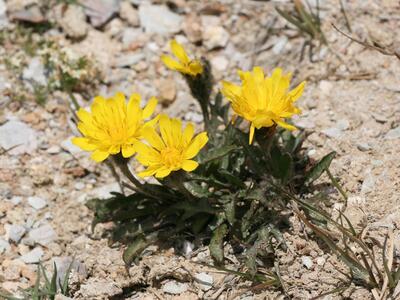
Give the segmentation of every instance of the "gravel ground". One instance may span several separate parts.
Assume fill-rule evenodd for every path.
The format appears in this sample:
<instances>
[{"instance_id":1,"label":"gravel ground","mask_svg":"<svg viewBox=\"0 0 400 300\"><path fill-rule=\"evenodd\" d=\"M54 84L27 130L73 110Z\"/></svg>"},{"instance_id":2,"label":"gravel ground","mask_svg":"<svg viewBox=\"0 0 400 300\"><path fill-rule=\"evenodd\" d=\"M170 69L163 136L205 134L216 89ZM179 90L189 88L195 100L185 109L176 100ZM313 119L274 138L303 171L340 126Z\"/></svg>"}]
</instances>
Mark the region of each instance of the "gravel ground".
<instances>
[{"instance_id":1,"label":"gravel ground","mask_svg":"<svg viewBox=\"0 0 400 300\"><path fill-rule=\"evenodd\" d=\"M399 149L400 141L400 60L363 47L335 31L331 22L347 32L345 19L337 1L321 0L321 23L330 47L314 48L311 63L307 50L301 61L300 54L305 39L275 11L275 7L286 8L289 1L193 1L81 0L82 6L31 0L0 0L0 148L10 150L0 156L0 288L14 293L35 283L37 264L40 260L50 269L55 261L62 276L74 257L71 285L73 299L282 299L286 296L279 290L252 288L250 283L198 263L213 263L206 248L195 249L185 257L177 254L173 248L161 250L150 246L140 263L127 269L122 260L123 247L110 247L104 233L112 224L98 225L92 234L91 227L92 214L83 203L92 197L107 197L111 191L118 191L119 187L106 165L93 163L87 154L71 144L70 139L77 132L72 121L72 105L66 89L59 86L62 70L80 79L74 95L80 105L87 107L95 94L110 95L117 91L126 93L139 92L146 99L155 95L170 114L201 124L202 117L182 78L166 69L160 61L160 54L168 52L168 41L174 37L194 53L206 56L211 62L216 81L223 79L238 81L236 70L261 65L266 71L278 66L294 73L294 84L307 79L306 90L299 103L304 113L293 122L311 133L306 144L308 154L317 160L334 149L338 154L332 165L332 173L338 176L350 198L345 213L355 225L367 221L373 233L394 229L396 254L400 248ZM298 221L291 217L293 230L285 234L289 250L278 254L281 274L286 286L287 296L294 299L309 299L332 289L344 276L339 272L345 268L337 259L314 241L307 239ZM346 12L354 35L392 49L399 49L400 7L398 1L367 1L347 2ZM366 289L355 287L354 291L330 298L373 299ZM339 196L332 190L332 197L339 200L334 206L340 206ZM76 63L84 55L81 66ZM49 62L58 67L51 70Z\"/></svg>"}]
</instances>

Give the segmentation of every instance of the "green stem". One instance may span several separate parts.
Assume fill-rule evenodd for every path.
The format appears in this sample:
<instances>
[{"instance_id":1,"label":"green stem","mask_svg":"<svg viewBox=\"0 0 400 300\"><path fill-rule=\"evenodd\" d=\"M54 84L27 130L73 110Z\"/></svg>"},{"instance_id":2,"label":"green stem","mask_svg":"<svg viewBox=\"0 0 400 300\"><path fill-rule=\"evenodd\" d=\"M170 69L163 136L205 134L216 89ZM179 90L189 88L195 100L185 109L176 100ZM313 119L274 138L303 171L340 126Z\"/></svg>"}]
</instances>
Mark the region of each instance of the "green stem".
<instances>
[{"instance_id":1,"label":"green stem","mask_svg":"<svg viewBox=\"0 0 400 300\"><path fill-rule=\"evenodd\" d=\"M168 181L171 186L171 187L175 188L184 195L187 200L191 201L195 201L196 199L194 195L184 186L185 176L183 173L178 171L179 172L174 172L169 176Z\"/></svg>"},{"instance_id":2,"label":"green stem","mask_svg":"<svg viewBox=\"0 0 400 300\"><path fill-rule=\"evenodd\" d=\"M345 206L347 206L347 204L348 196L339 183L334 177L330 171L328 170L330 169L326 169L327 174L329 177L332 183L339 192L343 197L345 201Z\"/></svg>"},{"instance_id":3,"label":"green stem","mask_svg":"<svg viewBox=\"0 0 400 300\"><path fill-rule=\"evenodd\" d=\"M116 170L112 161L108 159L107 158L106 163L109 167L111 171L113 176L114 176L120 187L122 194L126 194L124 192L124 187L121 181L121 179Z\"/></svg>"},{"instance_id":4,"label":"green stem","mask_svg":"<svg viewBox=\"0 0 400 300\"><path fill-rule=\"evenodd\" d=\"M74 106L76 111L78 111L80 109L80 105L79 105L77 100L75 96L74 96L72 92L68 92L68 94L70 97Z\"/></svg>"}]
</instances>

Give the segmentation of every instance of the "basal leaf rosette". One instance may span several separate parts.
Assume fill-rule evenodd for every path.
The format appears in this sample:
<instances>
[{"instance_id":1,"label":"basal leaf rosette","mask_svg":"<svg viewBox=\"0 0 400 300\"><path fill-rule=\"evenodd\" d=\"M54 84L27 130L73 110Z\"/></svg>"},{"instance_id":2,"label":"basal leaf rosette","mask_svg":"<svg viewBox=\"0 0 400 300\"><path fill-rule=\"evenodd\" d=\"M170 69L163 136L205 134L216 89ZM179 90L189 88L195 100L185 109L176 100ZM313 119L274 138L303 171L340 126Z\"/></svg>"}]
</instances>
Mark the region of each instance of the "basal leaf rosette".
<instances>
[{"instance_id":1,"label":"basal leaf rosette","mask_svg":"<svg viewBox=\"0 0 400 300\"><path fill-rule=\"evenodd\" d=\"M161 59L166 66L171 69L179 72L185 75L189 75L194 77L203 72L203 67L200 61L195 59L190 59L187 53L181 44L180 44L175 40L170 41L170 47L172 52L176 58L176 59L166 55L162 55Z\"/></svg>"},{"instance_id":2,"label":"basal leaf rosette","mask_svg":"<svg viewBox=\"0 0 400 300\"><path fill-rule=\"evenodd\" d=\"M164 178L174 171L183 170L189 172L193 171L198 167L198 163L193 159L205 145L208 141L208 137L206 132L202 132L195 136L194 133L195 129L192 123L187 124L183 130L181 120L170 118L163 113L159 118L159 134L154 127L147 126L143 131L143 136L147 144L141 142L136 145L137 153L136 159L147 168L138 174L141 177L155 176L157 178Z\"/></svg>"},{"instance_id":3,"label":"basal leaf rosette","mask_svg":"<svg viewBox=\"0 0 400 300\"><path fill-rule=\"evenodd\" d=\"M142 137L144 128L153 127L158 120L155 118L146 122L145 120L150 118L153 113L158 102L156 98L152 97L143 109L140 105L141 98L139 94L132 94L127 104L124 93L117 92L113 97L107 99L101 96L95 97L90 112L81 108L77 113L79 119L78 128L83 137L76 137L72 139L72 142L83 150L92 152L91 158L97 162L103 161L111 155L115 155L121 153L124 158L130 157L137 151L135 146Z\"/></svg>"},{"instance_id":4,"label":"basal leaf rosette","mask_svg":"<svg viewBox=\"0 0 400 300\"><path fill-rule=\"evenodd\" d=\"M295 101L302 95L305 84L304 81L291 91L289 89L291 77L290 73L284 75L281 68L275 68L271 77L265 76L261 67L254 67L252 72L248 71L240 71L238 72L242 82L240 86L232 83L224 81L222 91L223 95L231 102L232 108L235 114L250 122L249 144L251 144L254 136L255 128L268 127L278 125L289 130L294 130L297 128L287 123L285 119L290 118L294 115L302 112L294 105Z\"/></svg>"}]
</instances>

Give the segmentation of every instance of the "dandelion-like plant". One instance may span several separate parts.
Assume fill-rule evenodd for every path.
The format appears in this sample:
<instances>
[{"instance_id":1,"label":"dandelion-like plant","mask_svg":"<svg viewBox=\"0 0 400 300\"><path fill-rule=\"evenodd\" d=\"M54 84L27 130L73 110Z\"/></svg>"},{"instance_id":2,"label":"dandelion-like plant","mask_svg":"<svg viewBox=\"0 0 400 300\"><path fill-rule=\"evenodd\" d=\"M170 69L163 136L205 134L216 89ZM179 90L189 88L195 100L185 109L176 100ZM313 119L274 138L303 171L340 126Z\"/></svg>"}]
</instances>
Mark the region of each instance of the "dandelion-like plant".
<instances>
[{"instance_id":1,"label":"dandelion-like plant","mask_svg":"<svg viewBox=\"0 0 400 300\"><path fill-rule=\"evenodd\" d=\"M162 55L161 59L167 67L173 70L179 71L180 73L192 76L196 76L203 72L203 67L200 61L195 59L190 59L182 45L175 40L170 41L170 45L172 52L177 59L177 61L171 57L166 55Z\"/></svg>"},{"instance_id":2,"label":"dandelion-like plant","mask_svg":"<svg viewBox=\"0 0 400 300\"><path fill-rule=\"evenodd\" d=\"M192 123L187 124L184 130L182 130L182 125L180 120L169 117L163 114L159 119L159 129L161 137L153 127L148 127L143 130L143 135L148 144L138 143L136 147L138 154L135 158L142 164L148 168L137 175L143 177L154 176L158 178L163 178L167 176L172 172L182 169L188 172L195 170L198 166L197 162L192 160L206 144L208 140L207 133L203 132L194 137L194 127Z\"/></svg>"},{"instance_id":3,"label":"dandelion-like plant","mask_svg":"<svg viewBox=\"0 0 400 300\"><path fill-rule=\"evenodd\" d=\"M297 128L285 122L285 119L301 112L293 103L302 95L305 84L305 82L300 83L297 87L290 91L289 89L291 74L282 75L282 69L278 68L274 69L272 76L266 77L261 67L254 67L252 72L248 71L238 71L242 82L241 86L228 82L223 82L222 92L228 99L231 103L235 114L250 122L250 126L249 143L251 144L253 140L255 129L259 129L262 127L270 127L278 125L289 130L293 130Z\"/></svg>"},{"instance_id":4,"label":"dandelion-like plant","mask_svg":"<svg viewBox=\"0 0 400 300\"><path fill-rule=\"evenodd\" d=\"M136 151L135 144L142 138L143 130L147 127L154 126L157 120L156 118L146 122L145 120L149 118L153 113L157 104L157 99L152 97L144 108L140 108L140 94L131 94L128 104L123 93L119 92L109 99L99 96L95 98L91 107L91 113L81 108L77 113L79 119L78 128L84 137L76 137L72 139L72 142L83 150L92 152L91 158L97 162L104 161L107 157L121 153L124 158L131 157Z\"/></svg>"}]
</instances>

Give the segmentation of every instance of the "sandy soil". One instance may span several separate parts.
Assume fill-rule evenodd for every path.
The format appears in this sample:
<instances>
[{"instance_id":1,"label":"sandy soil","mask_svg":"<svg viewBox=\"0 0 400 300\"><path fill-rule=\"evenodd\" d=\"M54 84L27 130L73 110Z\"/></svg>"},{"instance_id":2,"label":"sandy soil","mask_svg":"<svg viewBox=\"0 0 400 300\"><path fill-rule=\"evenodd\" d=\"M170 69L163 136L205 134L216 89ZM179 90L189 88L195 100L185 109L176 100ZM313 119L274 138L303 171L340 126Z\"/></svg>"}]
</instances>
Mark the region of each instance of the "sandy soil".
<instances>
[{"instance_id":1,"label":"sandy soil","mask_svg":"<svg viewBox=\"0 0 400 300\"><path fill-rule=\"evenodd\" d=\"M195 249L184 257L172 249L159 251L155 246L148 249L139 264L126 269L121 256L123 247L110 246L104 233L112 224L99 225L91 232L92 213L83 204L92 197L104 197L119 188L107 166L94 163L86 154L70 144L70 137L76 134L68 94L62 91L49 92L43 105L34 102L38 95L32 82L48 84L51 76L46 72L43 59L46 52L57 58L62 51L74 58L85 54L93 64L85 74L87 91L74 94L81 104L87 107L94 94L111 94L119 90L128 94L137 90L146 98L159 95L163 105L171 114L199 123L202 118L182 78L164 68L159 57L162 52L168 50L167 43L174 36L192 51L209 58L214 68L215 79L238 80L235 69L259 65L268 70L280 66L294 73L294 83L308 80L306 91L299 103L304 113L293 122L311 133L306 144L308 154L315 160L334 150L339 154L332 164L332 172L337 176L350 197L345 213L355 225L367 221L373 234L394 230L396 256L400 247L400 201L398 193L400 182L400 60L393 56L386 56L350 41L332 28L331 22L347 32L338 1L321 1L321 20L330 48L314 49L314 62L309 61L308 54L300 61L301 48L305 40L273 8L287 5L277 1L168 1L169 7L163 6L172 16L162 11L160 18L169 20L165 30L151 28L157 17L150 21L140 13L152 1L125 1L103 26L97 27L87 11L72 12L75 17L66 20L65 7L56 6L46 11L44 17L55 21L51 29L42 34L33 33L30 41L24 40L25 31L14 37L20 27L11 17L17 11L36 1L0 1L0 9L4 3L7 10L7 24L1 35L0 64L0 141L2 145L15 144L20 146L0 156L0 287L12 293L35 283L36 262L40 259L49 269L55 260L62 273L73 257L76 261L71 276L72 299L285 299L282 290L250 288L251 283L200 264L213 263L206 248ZM332 289L344 277L339 271L346 269L328 250L306 236L297 218L291 217L292 230L285 235L289 249L277 255L288 298L310 299ZM398 1L352 1L345 6L354 35L399 50L400 7ZM342 295L328 296L324 299L373 299L369 291L354 285ZM196 278L208 273L211 286L202 286ZM339 195L331 189L332 198L337 199L336 208L342 204ZM27 45L38 45L32 52L27 50ZM55 17L64 10L64 21ZM56 46L49 47L42 41L52 41ZM305 259L311 261L311 265L304 264ZM320 182L328 182L324 176Z\"/></svg>"}]
</instances>

